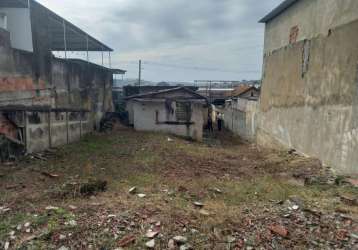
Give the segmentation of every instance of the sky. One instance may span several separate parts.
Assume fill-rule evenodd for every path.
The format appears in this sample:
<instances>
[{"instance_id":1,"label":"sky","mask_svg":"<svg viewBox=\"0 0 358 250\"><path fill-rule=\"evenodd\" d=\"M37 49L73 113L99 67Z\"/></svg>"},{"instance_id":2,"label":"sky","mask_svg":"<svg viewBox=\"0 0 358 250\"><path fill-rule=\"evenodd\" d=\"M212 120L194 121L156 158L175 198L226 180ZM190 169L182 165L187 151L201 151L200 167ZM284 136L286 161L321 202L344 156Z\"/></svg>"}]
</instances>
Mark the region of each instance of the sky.
<instances>
[{"instance_id":1,"label":"sky","mask_svg":"<svg viewBox=\"0 0 358 250\"><path fill-rule=\"evenodd\" d=\"M111 57L113 67L128 70L126 78L138 78L138 61L142 59L142 79L156 81L187 82L197 80L256 80L261 78L264 36L264 26L257 21L278 5L282 0L132 0L60 0L37 0L39 2L112 48L114 52ZM90 60L98 62L98 54L90 54Z\"/></svg>"}]
</instances>

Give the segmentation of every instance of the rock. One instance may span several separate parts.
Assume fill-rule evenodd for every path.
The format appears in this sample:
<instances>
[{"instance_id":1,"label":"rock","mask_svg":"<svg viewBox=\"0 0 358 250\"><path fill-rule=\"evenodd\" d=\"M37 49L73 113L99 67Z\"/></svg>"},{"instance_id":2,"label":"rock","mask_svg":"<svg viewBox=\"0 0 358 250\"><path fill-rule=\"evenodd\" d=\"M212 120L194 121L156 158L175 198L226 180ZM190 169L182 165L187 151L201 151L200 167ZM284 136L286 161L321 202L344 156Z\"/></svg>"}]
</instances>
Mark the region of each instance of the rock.
<instances>
[{"instance_id":1,"label":"rock","mask_svg":"<svg viewBox=\"0 0 358 250\"><path fill-rule=\"evenodd\" d=\"M24 224L25 229L26 228L30 227L31 224L28 222Z\"/></svg>"},{"instance_id":2,"label":"rock","mask_svg":"<svg viewBox=\"0 0 358 250\"><path fill-rule=\"evenodd\" d=\"M168 243L168 249L171 250L175 249L176 248L175 243L176 242L172 239L170 239Z\"/></svg>"},{"instance_id":3,"label":"rock","mask_svg":"<svg viewBox=\"0 0 358 250\"><path fill-rule=\"evenodd\" d=\"M60 240L65 240L67 237L64 235L60 234L59 237Z\"/></svg>"},{"instance_id":4,"label":"rock","mask_svg":"<svg viewBox=\"0 0 358 250\"><path fill-rule=\"evenodd\" d=\"M278 225L273 225L269 227L270 231L271 231L276 234L282 237L286 237L288 236L288 232L286 228L282 226Z\"/></svg>"},{"instance_id":5,"label":"rock","mask_svg":"<svg viewBox=\"0 0 358 250\"><path fill-rule=\"evenodd\" d=\"M155 240L153 239L147 242L145 243L147 244L145 244L147 248L152 249L155 247Z\"/></svg>"},{"instance_id":6,"label":"rock","mask_svg":"<svg viewBox=\"0 0 358 250\"><path fill-rule=\"evenodd\" d=\"M137 190L137 187L133 187L129 189L129 193L131 194L135 194Z\"/></svg>"},{"instance_id":7,"label":"rock","mask_svg":"<svg viewBox=\"0 0 358 250\"><path fill-rule=\"evenodd\" d=\"M146 194L138 194L137 196L140 198L145 198L146 196Z\"/></svg>"},{"instance_id":8,"label":"rock","mask_svg":"<svg viewBox=\"0 0 358 250\"><path fill-rule=\"evenodd\" d=\"M11 231L9 234L10 236L14 236L15 235L15 231Z\"/></svg>"},{"instance_id":9,"label":"rock","mask_svg":"<svg viewBox=\"0 0 358 250\"><path fill-rule=\"evenodd\" d=\"M160 233L155 231L149 230L146 234L145 236L150 239L152 239L156 237L156 236Z\"/></svg>"},{"instance_id":10,"label":"rock","mask_svg":"<svg viewBox=\"0 0 358 250\"><path fill-rule=\"evenodd\" d=\"M62 246L57 250L68 250L70 249L64 246Z\"/></svg>"},{"instance_id":11,"label":"rock","mask_svg":"<svg viewBox=\"0 0 358 250\"><path fill-rule=\"evenodd\" d=\"M180 245L184 244L188 241L186 237L182 236L175 236L173 239L175 243L179 244Z\"/></svg>"},{"instance_id":12,"label":"rock","mask_svg":"<svg viewBox=\"0 0 358 250\"><path fill-rule=\"evenodd\" d=\"M29 228L27 228L25 232L27 233L31 233L31 229Z\"/></svg>"}]
</instances>

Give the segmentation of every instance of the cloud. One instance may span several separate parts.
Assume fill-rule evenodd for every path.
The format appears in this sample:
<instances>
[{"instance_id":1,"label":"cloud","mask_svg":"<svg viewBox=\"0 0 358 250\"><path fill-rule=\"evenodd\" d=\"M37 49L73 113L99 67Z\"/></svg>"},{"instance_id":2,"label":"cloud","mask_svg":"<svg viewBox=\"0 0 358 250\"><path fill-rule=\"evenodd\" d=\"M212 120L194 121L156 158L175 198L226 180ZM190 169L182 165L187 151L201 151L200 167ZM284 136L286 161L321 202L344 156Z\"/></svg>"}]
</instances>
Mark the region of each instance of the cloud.
<instances>
[{"instance_id":1,"label":"cloud","mask_svg":"<svg viewBox=\"0 0 358 250\"><path fill-rule=\"evenodd\" d=\"M263 34L263 25L257 23L261 17L278 4L281 0L267 0L258 2L251 0L109 0L99 2L94 0L64 0L60 1L52 0L38 0L43 4L107 44L116 50L113 59L115 66L121 68L129 68L129 77L135 77L137 74L134 62L140 59L151 61L161 64L182 65L186 67L179 68L158 66L147 64L144 75L149 80L168 80L177 81L193 80L202 77L220 79L238 79L259 78L262 60ZM214 67L223 70L219 71L212 72L199 69ZM189 66L197 69L190 70Z\"/></svg>"}]
</instances>

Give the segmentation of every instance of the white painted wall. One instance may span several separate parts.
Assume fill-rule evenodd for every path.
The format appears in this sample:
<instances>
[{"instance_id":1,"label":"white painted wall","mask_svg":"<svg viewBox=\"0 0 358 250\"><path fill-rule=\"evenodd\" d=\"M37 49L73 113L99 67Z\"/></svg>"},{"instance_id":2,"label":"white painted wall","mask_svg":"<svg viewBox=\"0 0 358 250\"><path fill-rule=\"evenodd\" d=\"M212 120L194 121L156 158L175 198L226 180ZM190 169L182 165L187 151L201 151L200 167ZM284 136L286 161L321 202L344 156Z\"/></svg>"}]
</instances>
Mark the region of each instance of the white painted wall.
<instances>
[{"instance_id":1,"label":"white painted wall","mask_svg":"<svg viewBox=\"0 0 358 250\"><path fill-rule=\"evenodd\" d=\"M0 13L4 13L7 17L7 29L10 33L10 37L11 43L12 48L33 52L32 30L31 27L30 13L29 9L25 8L0 8ZM1 27L1 20L0 25Z\"/></svg>"},{"instance_id":2,"label":"white painted wall","mask_svg":"<svg viewBox=\"0 0 358 250\"><path fill-rule=\"evenodd\" d=\"M164 102L147 102L143 103L135 101L131 104L133 111L133 118L134 128L139 131L149 131L162 132L169 133L181 136L188 137L192 138L196 140L201 141L203 137L203 124L204 126L203 111L205 113L204 104L198 103L192 103L192 116L191 120L194 124L189 126L185 125L164 124L164 122L168 121L175 121L175 113L169 117L166 111L165 104ZM160 112L159 113L159 124L156 123L156 111Z\"/></svg>"},{"instance_id":3,"label":"white painted wall","mask_svg":"<svg viewBox=\"0 0 358 250\"><path fill-rule=\"evenodd\" d=\"M358 19L358 0L301 0L271 21L267 23L265 33L265 54L286 46L289 44L290 31L293 26L298 26L299 30L297 41L301 41L305 39L311 39L320 35L326 36L330 29L343 25Z\"/></svg>"},{"instance_id":4,"label":"white painted wall","mask_svg":"<svg viewBox=\"0 0 358 250\"><path fill-rule=\"evenodd\" d=\"M5 13L1 13L0 11L0 28L2 28L7 30L7 15Z\"/></svg>"}]
</instances>

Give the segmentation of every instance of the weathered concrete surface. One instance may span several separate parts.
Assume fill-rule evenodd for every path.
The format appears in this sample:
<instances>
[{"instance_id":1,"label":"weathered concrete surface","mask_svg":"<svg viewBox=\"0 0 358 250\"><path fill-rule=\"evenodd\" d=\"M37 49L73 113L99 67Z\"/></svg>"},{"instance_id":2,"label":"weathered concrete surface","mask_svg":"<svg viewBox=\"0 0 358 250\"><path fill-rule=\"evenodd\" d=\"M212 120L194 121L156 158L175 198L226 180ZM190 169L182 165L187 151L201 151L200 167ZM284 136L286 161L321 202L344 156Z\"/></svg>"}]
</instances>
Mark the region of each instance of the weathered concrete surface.
<instances>
[{"instance_id":1,"label":"weathered concrete surface","mask_svg":"<svg viewBox=\"0 0 358 250\"><path fill-rule=\"evenodd\" d=\"M245 139L250 141L254 141L256 137L257 118L257 114L258 102L256 101L252 101L245 99L238 98L226 103L224 111L224 126L235 134Z\"/></svg>"},{"instance_id":2,"label":"weathered concrete surface","mask_svg":"<svg viewBox=\"0 0 358 250\"><path fill-rule=\"evenodd\" d=\"M34 37L34 54L10 48L10 37L7 31L0 28L0 106L16 105L35 106L43 106L55 108L82 109L90 111L87 117L81 121L78 117L69 117L69 123L66 125L66 119L58 120L55 113L51 113L51 120L49 125L48 113L28 114L28 116L37 115L39 119L34 123L29 120L26 126L26 140L28 152L40 151L51 146L57 146L77 140L84 134L98 128L104 113L113 111L112 96L112 73L109 69L90 63L78 60L66 60L54 58L48 48L47 40L40 37L46 36L43 30L38 30L34 27L33 31ZM0 119L0 126L4 132L12 129L9 122L4 119ZM37 22L38 16L33 15L33 21ZM44 13L36 13L40 16ZM24 128L18 128L19 132ZM19 140L21 138L13 138Z\"/></svg>"},{"instance_id":3,"label":"weathered concrete surface","mask_svg":"<svg viewBox=\"0 0 358 250\"><path fill-rule=\"evenodd\" d=\"M339 173L358 173L358 48L357 44L358 36L358 20L331 30L329 36L321 35L309 41L302 41L277 50L270 54L265 56L263 84L260 102L260 110L258 130L258 143L266 145L278 144L282 146L294 148L305 154L320 158L324 163L331 166ZM349 6L358 14L358 1L338 1L344 9ZM333 4L332 0L326 2ZM337 13L341 13L340 7Z\"/></svg>"},{"instance_id":4,"label":"weathered concrete surface","mask_svg":"<svg viewBox=\"0 0 358 250\"><path fill-rule=\"evenodd\" d=\"M204 117L203 113L205 110L202 103L191 103L191 118L188 124L183 124L175 123L177 120L175 116L175 102L172 103L173 113L168 113L165 106L166 106L164 101L160 102L145 102L131 101L131 104L128 106L132 106L133 112L133 118L134 128L139 131L149 131L162 132L169 133L177 135L194 139L200 142L203 138L203 133ZM168 122L174 122L170 124Z\"/></svg>"},{"instance_id":5,"label":"weathered concrete surface","mask_svg":"<svg viewBox=\"0 0 358 250\"><path fill-rule=\"evenodd\" d=\"M298 32L297 41L301 41L305 39L311 39L320 35L328 35L330 30L358 19L358 0L301 0L271 21L266 25L265 38L265 54L270 53L275 50L283 47L289 44L290 32L293 27L298 27Z\"/></svg>"}]
</instances>

